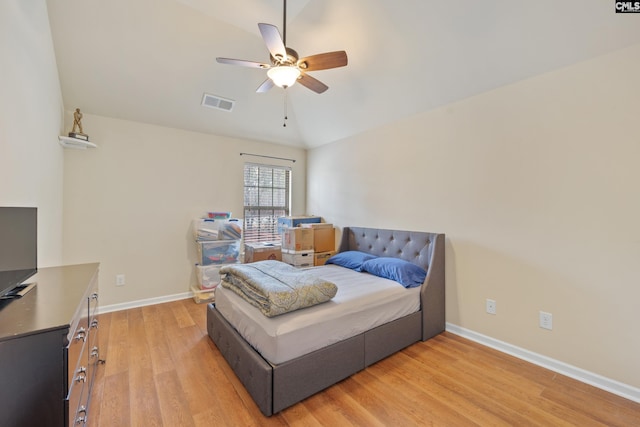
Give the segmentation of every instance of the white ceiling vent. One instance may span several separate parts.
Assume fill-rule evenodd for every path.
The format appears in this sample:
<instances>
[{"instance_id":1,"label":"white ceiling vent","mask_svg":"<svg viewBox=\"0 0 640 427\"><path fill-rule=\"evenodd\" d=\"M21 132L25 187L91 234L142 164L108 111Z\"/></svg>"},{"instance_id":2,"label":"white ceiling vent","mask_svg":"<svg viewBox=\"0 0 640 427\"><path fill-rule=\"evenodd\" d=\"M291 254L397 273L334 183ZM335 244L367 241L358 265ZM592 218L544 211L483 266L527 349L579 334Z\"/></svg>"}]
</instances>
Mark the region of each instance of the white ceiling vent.
<instances>
[{"instance_id":1,"label":"white ceiling vent","mask_svg":"<svg viewBox=\"0 0 640 427\"><path fill-rule=\"evenodd\" d=\"M201 105L208 107L217 109L229 112L232 111L235 101L228 99L223 98L213 95L205 93L203 97Z\"/></svg>"}]
</instances>

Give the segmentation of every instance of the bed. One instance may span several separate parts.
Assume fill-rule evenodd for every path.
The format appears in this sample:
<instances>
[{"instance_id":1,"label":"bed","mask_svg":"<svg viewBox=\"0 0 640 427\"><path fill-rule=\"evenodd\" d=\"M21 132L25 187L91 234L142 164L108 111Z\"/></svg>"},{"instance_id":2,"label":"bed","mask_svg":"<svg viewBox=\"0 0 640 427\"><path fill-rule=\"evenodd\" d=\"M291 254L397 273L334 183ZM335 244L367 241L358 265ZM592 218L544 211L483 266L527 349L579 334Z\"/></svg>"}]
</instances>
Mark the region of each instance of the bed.
<instances>
[{"instance_id":1,"label":"bed","mask_svg":"<svg viewBox=\"0 0 640 427\"><path fill-rule=\"evenodd\" d=\"M340 381L382 359L420 340L424 341L445 330L445 265L444 234L352 227L344 227L338 252L355 251L365 252L376 256L399 258L423 267L428 273L421 287L405 290L414 293L417 304L416 309L402 308L410 312L387 322L371 321L372 328L317 348L307 341L306 348L290 345L298 340L295 335L282 339L280 344L264 344L260 352L256 350L256 338L247 332L256 329L255 321L244 315L252 310L240 304L241 311L234 316L227 306L227 299L236 298L223 291L216 291L216 302L207 306L207 322L208 334L264 415L270 416ZM317 307L307 308L283 315L277 321L306 324L313 329L312 316L314 312L329 309L330 303L324 303ZM342 277L341 267L327 266L325 273L332 277ZM366 273L355 273L364 277L371 276Z\"/></svg>"}]
</instances>

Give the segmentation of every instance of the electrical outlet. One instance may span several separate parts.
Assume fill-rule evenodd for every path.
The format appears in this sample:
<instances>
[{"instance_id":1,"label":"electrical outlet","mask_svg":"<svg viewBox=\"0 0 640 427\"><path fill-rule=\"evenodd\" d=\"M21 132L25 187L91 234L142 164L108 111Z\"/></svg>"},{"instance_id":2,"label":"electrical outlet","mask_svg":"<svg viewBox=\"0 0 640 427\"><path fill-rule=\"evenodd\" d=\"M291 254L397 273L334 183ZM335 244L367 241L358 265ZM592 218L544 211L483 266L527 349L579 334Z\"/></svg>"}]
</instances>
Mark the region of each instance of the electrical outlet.
<instances>
[{"instance_id":1,"label":"electrical outlet","mask_svg":"<svg viewBox=\"0 0 640 427\"><path fill-rule=\"evenodd\" d=\"M486 311L487 313L495 315L496 313L496 301L491 299L486 299Z\"/></svg>"},{"instance_id":2,"label":"electrical outlet","mask_svg":"<svg viewBox=\"0 0 640 427\"><path fill-rule=\"evenodd\" d=\"M116 286L124 286L125 284L125 275L123 274L119 274L117 275L116 276Z\"/></svg>"},{"instance_id":3,"label":"electrical outlet","mask_svg":"<svg viewBox=\"0 0 640 427\"><path fill-rule=\"evenodd\" d=\"M552 330L552 314L547 312L540 311L539 314L539 324L540 328L549 329L547 330Z\"/></svg>"}]
</instances>

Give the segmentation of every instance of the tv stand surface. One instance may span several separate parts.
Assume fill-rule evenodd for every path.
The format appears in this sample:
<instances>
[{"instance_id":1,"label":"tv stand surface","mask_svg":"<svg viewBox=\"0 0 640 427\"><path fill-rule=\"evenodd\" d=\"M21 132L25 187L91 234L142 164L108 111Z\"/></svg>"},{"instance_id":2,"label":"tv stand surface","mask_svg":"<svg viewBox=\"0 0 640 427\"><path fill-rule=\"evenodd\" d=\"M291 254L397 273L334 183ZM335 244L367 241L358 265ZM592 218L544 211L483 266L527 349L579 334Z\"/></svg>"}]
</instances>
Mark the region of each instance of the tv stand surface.
<instances>
[{"instance_id":1,"label":"tv stand surface","mask_svg":"<svg viewBox=\"0 0 640 427\"><path fill-rule=\"evenodd\" d=\"M39 269L34 279L39 283L21 298L3 301L0 311L0 424L14 427L86 425L92 382L99 359L97 332L97 285L99 263Z\"/></svg>"}]
</instances>

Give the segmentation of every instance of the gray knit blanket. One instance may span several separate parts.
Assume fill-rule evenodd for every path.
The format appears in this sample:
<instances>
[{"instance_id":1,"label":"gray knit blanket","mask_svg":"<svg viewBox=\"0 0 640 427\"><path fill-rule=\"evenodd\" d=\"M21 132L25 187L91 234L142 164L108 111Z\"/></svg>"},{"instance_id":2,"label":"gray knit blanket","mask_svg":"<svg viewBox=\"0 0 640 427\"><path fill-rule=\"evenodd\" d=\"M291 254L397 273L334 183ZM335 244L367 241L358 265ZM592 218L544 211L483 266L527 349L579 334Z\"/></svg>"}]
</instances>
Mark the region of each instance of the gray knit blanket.
<instances>
[{"instance_id":1,"label":"gray knit blanket","mask_svg":"<svg viewBox=\"0 0 640 427\"><path fill-rule=\"evenodd\" d=\"M233 291L251 304L257 307L265 316L270 317L308 307L328 301L337 294L337 286L333 283L320 278L310 271L301 270L280 261L268 260L245 264L233 264L222 267L219 271L223 278L221 285Z\"/></svg>"}]
</instances>

